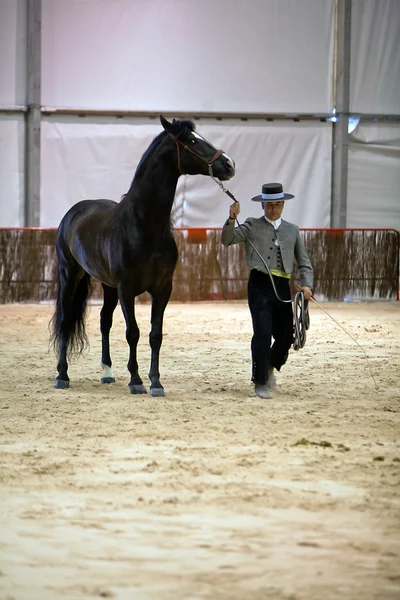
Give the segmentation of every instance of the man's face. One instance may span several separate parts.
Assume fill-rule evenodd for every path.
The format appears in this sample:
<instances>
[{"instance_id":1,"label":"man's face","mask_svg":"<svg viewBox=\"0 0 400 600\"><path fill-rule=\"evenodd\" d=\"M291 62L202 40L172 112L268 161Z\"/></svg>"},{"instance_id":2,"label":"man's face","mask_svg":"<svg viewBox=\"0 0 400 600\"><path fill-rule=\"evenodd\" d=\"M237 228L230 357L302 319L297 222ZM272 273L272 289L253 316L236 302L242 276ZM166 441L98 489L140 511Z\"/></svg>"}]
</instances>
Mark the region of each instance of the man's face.
<instances>
[{"instance_id":1,"label":"man's face","mask_svg":"<svg viewBox=\"0 0 400 600\"><path fill-rule=\"evenodd\" d=\"M269 220L274 221L280 218L284 207L284 200L276 201L264 202L263 204L265 215Z\"/></svg>"}]
</instances>

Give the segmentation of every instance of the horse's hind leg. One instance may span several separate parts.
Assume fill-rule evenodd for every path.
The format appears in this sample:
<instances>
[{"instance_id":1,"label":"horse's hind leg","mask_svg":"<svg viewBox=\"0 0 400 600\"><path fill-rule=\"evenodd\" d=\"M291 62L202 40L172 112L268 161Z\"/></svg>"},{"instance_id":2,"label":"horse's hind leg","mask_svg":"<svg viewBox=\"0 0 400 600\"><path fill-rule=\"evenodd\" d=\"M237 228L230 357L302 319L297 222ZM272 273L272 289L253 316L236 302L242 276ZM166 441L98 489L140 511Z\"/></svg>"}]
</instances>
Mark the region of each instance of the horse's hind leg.
<instances>
[{"instance_id":1,"label":"horse's hind leg","mask_svg":"<svg viewBox=\"0 0 400 600\"><path fill-rule=\"evenodd\" d=\"M78 344L80 347L78 351L82 351L84 345L87 340L84 328L83 320L89 288L89 277L77 263L73 265L63 264L59 266L58 277L58 288L56 310L53 322L53 338L59 354L57 367L58 375L56 379L56 388L65 389L69 387L68 365L67 358L68 350Z\"/></svg>"},{"instance_id":2,"label":"horse's hind leg","mask_svg":"<svg viewBox=\"0 0 400 600\"><path fill-rule=\"evenodd\" d=\"M140 333L135 316L135 295L130 285L125 285L121 284L118 288L118 292L121 308L123 312L126 324L126 339L129 345L130 351L128 365L128 369L131 375L129 386L130 392L133 394L143 394L147 393L138 372L137 353L137 345L140 337Z\"/></svg>"},{"instance_id":3,"label":"horse's hind leg","mask_svg":"<svg viewBox=\"0 0 400 600\"><path fill-rule=\"evenodd\" d=\"M109 335L113 320L113 314L118 302L118 290L102 284L104 295L104 301L100 316L100 327L102 338L102 352L101 365L103 369L103 376L100 382L104 384L115 383L115 378L111 369L112 363L110 355Z\"/></svg>"}]
</instances>

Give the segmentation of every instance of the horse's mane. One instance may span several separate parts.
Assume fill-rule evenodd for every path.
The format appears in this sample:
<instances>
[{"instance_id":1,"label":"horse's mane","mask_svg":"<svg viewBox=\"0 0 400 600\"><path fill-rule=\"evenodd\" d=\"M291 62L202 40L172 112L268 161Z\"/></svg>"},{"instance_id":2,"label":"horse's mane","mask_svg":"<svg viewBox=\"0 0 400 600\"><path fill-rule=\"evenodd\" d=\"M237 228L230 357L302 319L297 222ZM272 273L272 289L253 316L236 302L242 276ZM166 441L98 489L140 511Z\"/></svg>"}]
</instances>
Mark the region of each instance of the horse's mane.
<instances>
[{"instance_id":1,"label":"horse's mane","mask_svg":"<svg viewBox=\"0 0 400 600\"><path fill-rule=\"evenodd\" d=\"M144 166L149 156L158 145L163 138L170 132L174 137L179 137L185 130L193 131L195 130L195 126L193 122L189 120L179 120L173 119L171 131L168 132L164 130L158 135L156 136L142 156L138 164L132 181L130 187L131 188L133 183L137 177L141 175L144 169ZM123 198L127 195L125 194L121 197Z\"/></svg>"}]
</instances>

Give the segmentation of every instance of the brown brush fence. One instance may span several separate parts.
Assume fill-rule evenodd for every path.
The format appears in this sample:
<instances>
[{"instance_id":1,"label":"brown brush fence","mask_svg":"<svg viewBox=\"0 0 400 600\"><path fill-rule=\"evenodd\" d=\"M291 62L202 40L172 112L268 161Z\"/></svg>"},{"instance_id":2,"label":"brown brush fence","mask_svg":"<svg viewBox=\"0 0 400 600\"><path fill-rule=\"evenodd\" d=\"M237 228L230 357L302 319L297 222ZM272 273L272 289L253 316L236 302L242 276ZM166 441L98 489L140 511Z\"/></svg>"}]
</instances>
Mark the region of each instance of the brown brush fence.
<instances>
[{"instance_id":1,"label":"brown brush fence","mask_svg":"<svg viewBox=\"0 0 400 600\"><path fill-rule=\"evenodd\" d=\"M331 300L343 300L348 297L355 298L398 299L399 289L399 265L400 233L394 230L321 229L301 231L314 268L315 276L314 292L316 296ZM172 300L182 301L243 299L247 297L248 270L245 261L243 244L228 247L222 246L220 239L221 229L188 229L174 231L179 253L178 265L175 273ZM0 303L25 302L37 302L55 299L57 262L55 247L56 230L39 228L25 229L0 229ZM92 298L101 298L101 285L94 281ZM146 301L149 297L144 293L138 301ZM294 287L297 274L291 279Z\"/></svg>"}]
</instances>

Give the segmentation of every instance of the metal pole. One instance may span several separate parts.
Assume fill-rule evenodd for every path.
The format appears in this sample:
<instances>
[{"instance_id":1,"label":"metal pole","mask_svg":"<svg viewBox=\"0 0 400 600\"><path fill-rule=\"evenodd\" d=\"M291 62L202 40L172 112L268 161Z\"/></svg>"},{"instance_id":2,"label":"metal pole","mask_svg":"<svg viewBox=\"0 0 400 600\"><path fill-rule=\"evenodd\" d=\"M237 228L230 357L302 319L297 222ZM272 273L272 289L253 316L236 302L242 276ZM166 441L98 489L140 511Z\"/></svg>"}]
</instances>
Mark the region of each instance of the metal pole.
<instances>
[{"instance_id":1,"label":"metal pole","mask_svg":"<svg viewBox=\"0 0 400 600\"><path fill-rule=\"evenodd\" d=\"M25 126L26 135L25 178L25 226L33 227L40 225L40 148L41 126L41 0L27 0L27 106Z\"/></svg>"},{"instance_id":2,"label":"metal pole","mask_svg":"<svg viewBox=\"0 0 400 600\"><path fill-rule=\"evenodd\" d=\"M331 207L331 228L345 228L347 224L347 195L348 173L348 126L350 87L350 58L351 24L351 0L336 0L335 55L335 76L334 86L335 92L334 105L336 109L336 121L333 125L332 148L332 184Z\"/></svg>"}]
</instances>

